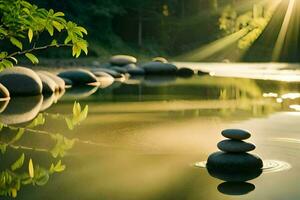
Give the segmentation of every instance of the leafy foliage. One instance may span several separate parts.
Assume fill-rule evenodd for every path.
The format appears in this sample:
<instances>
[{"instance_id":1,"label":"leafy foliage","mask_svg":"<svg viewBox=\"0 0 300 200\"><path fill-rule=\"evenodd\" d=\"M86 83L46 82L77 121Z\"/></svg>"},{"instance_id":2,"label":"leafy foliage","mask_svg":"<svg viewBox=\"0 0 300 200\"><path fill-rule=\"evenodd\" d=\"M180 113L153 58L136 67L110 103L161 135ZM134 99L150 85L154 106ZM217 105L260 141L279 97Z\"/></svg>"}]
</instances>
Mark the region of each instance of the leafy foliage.
<instances>
[{"instance_id":1,"label":"leafy foliage","mask_svg":"<svg viewBox=\"0 0 300 200\"><path fill-rule=\"evenodd\" d=\"M72 55L77 58L81 55L82 51L86 54L89 53L87 49L88 45L83 35L87 35L87 30L73 22L67 21L64 17L64 13L60 12L56 12L52 9L48 10L39 7L24 0L14 0L10 1L4 0L0 0L0 11L1 15L0 32L0 40L4 41L8 41L19 50L11 52L4 51L0 52L0 69L10 67L18 63L17 56L24 55L34 64L39 63L38 59L32 52L39 50L46 49L50 47L58 47L67 46L72 47ZM60 41L54 40L49 44L43 44L38 46L39 37L43 32L47 32L50 37L58 37L58 33L64 38Z\"/></svg>"},{"instance_id":2,"label":"leafy foliage","mask_svg":"<svg viewBox=\"0 0 300 200\"><path fill-rule=\"evenodd\" d=\"M247 29L249 33L239 40L238 45L239 49L248 49L255 41L261 34L266 27L272 16L274 12L274 7L271 5L267 5L264 7L259 4L254 4L252 10L241 14L238 13L235 8L231 5L226 6L221 14L219 21L219 27L226 35L231 34L237 32L242 29Z\"/></svg>"}]
</instances>

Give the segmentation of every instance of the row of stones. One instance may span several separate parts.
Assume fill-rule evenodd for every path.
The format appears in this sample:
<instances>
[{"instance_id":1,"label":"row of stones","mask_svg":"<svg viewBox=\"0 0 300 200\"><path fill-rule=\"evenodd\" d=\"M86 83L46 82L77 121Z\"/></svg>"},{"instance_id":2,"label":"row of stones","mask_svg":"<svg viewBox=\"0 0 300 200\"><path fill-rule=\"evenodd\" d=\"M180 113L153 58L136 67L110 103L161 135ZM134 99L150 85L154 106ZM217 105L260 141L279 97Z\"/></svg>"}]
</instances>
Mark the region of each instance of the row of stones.
<instances>
[{"instance_id":1,"label":"row of stones","mask_svg":"<svg viewBox=\"0 0 300 200\"><path fill-rule=\"evenodd\" d=\"M93 84L99 85L104 84L105 86L112 84L115 80L124 78L123 73L128 73L132 75L142 75L146 74L153 75L170 75L179 73L183 75L193 75L195 71L183 68L179 69L174 65L170 63L164 58L156 58L151 62L141 65L141 67L136 67L137 59L131 56L123 55L118 55L111 58L109 66L105 68L101 67L91 69L91 71L83 69L73 69L64 71L56 75L45 71L39 71L35 72L29 69L21 67L17 67L5 70L0 73L0 98L5 98L12 96L37 95L43 93L53 93L58 90L64 90L66 86L76 85ZM116 66L122 70L116 68Z\"/></svg>"}]
</instances>

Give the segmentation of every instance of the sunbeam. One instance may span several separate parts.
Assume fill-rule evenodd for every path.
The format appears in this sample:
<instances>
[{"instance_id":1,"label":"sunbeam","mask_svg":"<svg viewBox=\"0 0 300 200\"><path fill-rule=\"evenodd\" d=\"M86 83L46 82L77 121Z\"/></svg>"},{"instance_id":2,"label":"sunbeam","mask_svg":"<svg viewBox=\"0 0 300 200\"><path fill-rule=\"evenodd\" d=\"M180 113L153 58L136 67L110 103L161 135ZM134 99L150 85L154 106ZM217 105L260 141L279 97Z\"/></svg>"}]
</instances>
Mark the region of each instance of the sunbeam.
<instances>
[{"instance_id":1,"label":"sunbeam","mask_svg":"<svg viewBox=\"0 0 300 200\"><path fill-rule=\"evenodd\" d=\"M275 45L272 56L272 61L278 61L280 57L283 47L286 37L289 26L295 3L295 0L290 0L289 3L283 23L276 42Z\"/></svg>"},{"instance_id":2,"label":"sunbeam","mask_svg":"<svg viewBox=\"0 0 300 200\"><path fill-rule=\"evenodd\" d=\"M271 2L269 1L263 1L255 5L250 8L236 19L236 23L244 26L235 32L201 47L177 57L176 60L181 60L194 62L199 61L203 61L213 57L215 59L221 60L230 58L234 61L239 61L240 59L254 42L256 41L265 29L282 0L276 0ZM250 15L252 19L248 21L246 25L241 20L246 17ZM226 15L224 20L227 20ZM226 29L226 24L224 26ZM221 29L224 28L220 26ZM261 11L258 9L261 8Z\"/></svg>"}]
</instances>

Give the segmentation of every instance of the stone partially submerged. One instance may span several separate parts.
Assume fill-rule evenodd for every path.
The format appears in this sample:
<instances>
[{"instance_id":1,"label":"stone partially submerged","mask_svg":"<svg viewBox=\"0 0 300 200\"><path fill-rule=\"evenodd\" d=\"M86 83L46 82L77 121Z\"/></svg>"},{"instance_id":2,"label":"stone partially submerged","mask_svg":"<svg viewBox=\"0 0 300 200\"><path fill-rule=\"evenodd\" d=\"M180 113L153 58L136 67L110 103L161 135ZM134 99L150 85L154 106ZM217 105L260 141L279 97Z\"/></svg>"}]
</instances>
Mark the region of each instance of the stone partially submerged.
<instances>
[{"instance_id":1,"label":"stone partially submerged","mask_svg":"<svg viewBox=\"0 0 300 200\"><path fill-rule=\"evenodd\" d=\"M140 67L144 69L146 75L176 75L177 71L177 67L174 65L169 63L153 62L149 62L144 64Z\"/></svg>"},{"instance_id":2,"label":"stone partially submerged","mask_svg":"<svg viewBox=\"0 0 300 200\"><path fill-rule=\"evenodd\" d=\"M228 129L223 131L222 130L222 135L229 138L218 143L218 147L221 151L211 154L208 158L207 163L207 167L210 171L214 171L220 174L225 174L236 173L237 171L249 173L259 171L263 168L263 161L258 157L254 155L246 153L253 150L256 148L253 144L242 141L242 140L247 139L252 135L248 132L243 130L237 129Z\"/></svg>"},{"instance_id":3,"label":"stone partially submerged","mask_svg":"<svg viewBox=\"0 0 300 200\"><path fill-rule=\"evenodd\" d=\"M38 75L32 70L27 68L21 67L14 67L12 68L6 69L0 73L0 83L4 85L8 90L11 96L29 96L38 95L42 93L42 82Z\"/></svg>"},{"instance_id":4,"label":"stone partially submerged","mask_svg":"<svg viewBox=\"0 0 300 200\"><path fill-rule=\"evenodd\" d=\"M39 72L37 72L37 73L40 78L42 82L43 88L42 93L45 94L51 94L55 92L58 87L57 85L51 78L44 74Z\"/></svg>"},{"instance_id":5,"label":"stone partially submerged","mask_svg":"<svg viewBox=\"0 0 300 200\"><path fill-rule=\"evenodd\" d=\"M129 64L133 64L137 63L137 59L135 57L127 55L115 55L110 58L110 63L111 65L124 66Z\"/></svg>"},{"instance_id":6,"label":"stone partially submerged","mask_svg":"<svg viewBox=\"0 0 300 200\"><path fill-rule=\"evenodd\" d=\"M56 84L56 91L59 90L64 90L66 86L65 87L65 83L64 80L56 75L51 73L47 71L39 71L37 72L45 75L52 79Z\"/></svg>"},{"instance_id":7,"label":"stone partially submerged","mask_svg":"<svg viewBox=\"0 0 300 200\"><path fill-rule=\"evenodd\" d=\"M217 169L225 171L234 171L236 170L249 171L262 169L263 165L263 163L261 159L254 155L253 155L246 153L234 153L216 152L209 156L208 160L207 161L207 167L213 169Z\"/></svg>"},{"instance_id":8,"label":"stone partially submerged","mask_svg":"<svg viewBox=\"0 0 300 200\"><path fill-rule=\"evenodd\" d=\"M85 85L98 82L97 81L97 79L95 75L89 71L84 69L74 69L70 70L67 70L59 73L58 76L62 78L66 78L70 80L71 80L74 85Z\"/></svg>"}]
</instances>

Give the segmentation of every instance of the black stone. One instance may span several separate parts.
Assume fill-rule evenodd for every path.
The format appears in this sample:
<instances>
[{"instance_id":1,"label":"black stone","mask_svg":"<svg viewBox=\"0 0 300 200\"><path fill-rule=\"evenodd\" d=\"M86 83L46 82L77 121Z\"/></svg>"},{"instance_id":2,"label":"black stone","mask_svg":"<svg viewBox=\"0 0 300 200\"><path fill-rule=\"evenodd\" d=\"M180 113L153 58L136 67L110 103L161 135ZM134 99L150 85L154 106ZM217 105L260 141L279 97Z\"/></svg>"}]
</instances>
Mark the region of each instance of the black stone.
<instances>
[{"instance_id":1,"label":"black stone","mask_svg":"<svg viewBox=\"0 0 300 200\"><path fill-rule=\"evenodd\" d=\"M229 129L222 131L221 135L222 134L225 137L231 139L241 140L245 140L251 137L251 134L247 131L239 129Z\"/></svg>"},{"instance_id":2,"label":"black stone","mask_svg":"<svg viewBox=\"0 0 300 200\"><path fill-rule=\"evenodd\" d=\"M256 156L246 153L232 153L216 152L209 156L209 157L207 161L207 168L226 172L244 171L249 171L258 170L262 169L263 165L263 161L259 158Z\"/></svg>"},{"instance_id":3,"label":"black stone","mask_svg":"<svg viewBox=\"0 0 300 200\"><path fill-rule=\"evenodd\" d=\"M240 153L253 151L256 147L253 144L245 142L238 140L224 140L220 142L219 142L217 146L221 151L233 153Z\"/></svg>"}]
</instances>

